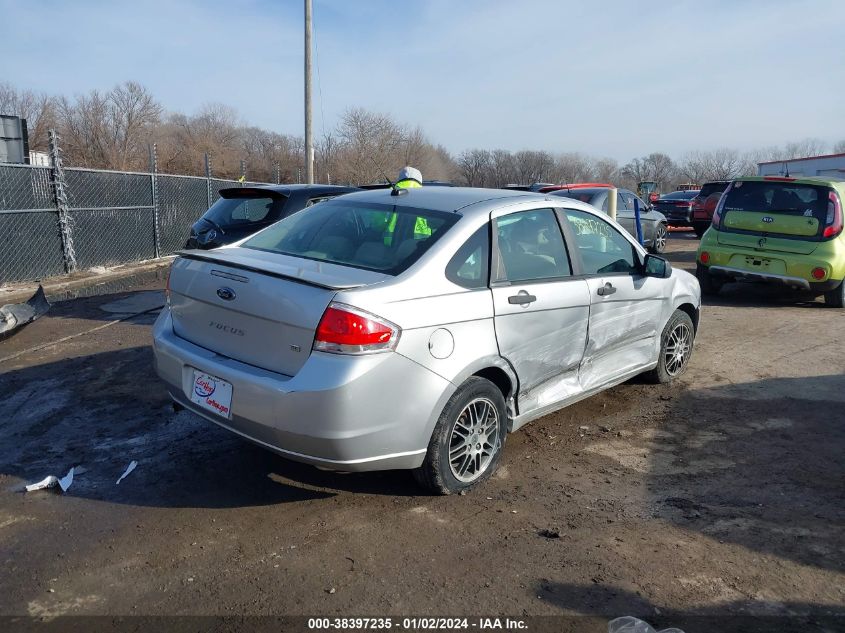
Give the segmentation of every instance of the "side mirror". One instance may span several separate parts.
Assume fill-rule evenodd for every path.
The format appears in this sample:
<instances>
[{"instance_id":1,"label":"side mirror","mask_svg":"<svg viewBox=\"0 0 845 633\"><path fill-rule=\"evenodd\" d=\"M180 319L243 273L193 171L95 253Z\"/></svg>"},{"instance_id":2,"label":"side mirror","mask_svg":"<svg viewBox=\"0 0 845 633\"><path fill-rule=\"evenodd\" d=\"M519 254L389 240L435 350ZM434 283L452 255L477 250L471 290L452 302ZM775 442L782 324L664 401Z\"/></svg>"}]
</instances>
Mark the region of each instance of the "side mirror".
<instances>
[{"instance_id":1,"label":"side mirror","mask_svg":"<svg viewBox=\"0 0 845 633\"><path fill-rule=\"evenodd\" d=\"M644 272L645 276L660 278L670 278L672 271L671 263L663 257L651 254L647 254L644 263Z\"/></svg>"}]
</instances>

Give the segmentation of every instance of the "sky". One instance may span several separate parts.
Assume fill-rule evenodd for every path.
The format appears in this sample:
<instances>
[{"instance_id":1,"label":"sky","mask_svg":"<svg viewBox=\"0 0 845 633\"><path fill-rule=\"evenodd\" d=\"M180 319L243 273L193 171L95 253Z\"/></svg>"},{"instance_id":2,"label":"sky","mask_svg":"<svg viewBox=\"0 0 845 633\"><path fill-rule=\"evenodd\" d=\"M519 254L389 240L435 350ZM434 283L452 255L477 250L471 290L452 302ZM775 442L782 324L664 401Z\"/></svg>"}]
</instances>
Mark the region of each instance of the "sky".
<instances>
[{"instance_id":1,"label":"sky","mask_svg":"<svg viewBox=\"0 0 845 633\"><path fill-rule=\"evenodd\" d=\"M814 137L832 144L845 138L845 2L834 0L565 1L561 0L313 0L315 41L314 116L315 135L333 129L346 109L355 106L386 113L408 126L420 125L432 141L455 153L476 147L577 152L624 161L659 150L676 157L690 150L725 147L746 150ZM4 18L0 79L18 87L71 96L133 80L144 84L168 110L192 113L216 101L234 107L246 123L287 134L303 135L303 0L39 0L0 0L0 13Z\"/></svg>"}]
</instances>

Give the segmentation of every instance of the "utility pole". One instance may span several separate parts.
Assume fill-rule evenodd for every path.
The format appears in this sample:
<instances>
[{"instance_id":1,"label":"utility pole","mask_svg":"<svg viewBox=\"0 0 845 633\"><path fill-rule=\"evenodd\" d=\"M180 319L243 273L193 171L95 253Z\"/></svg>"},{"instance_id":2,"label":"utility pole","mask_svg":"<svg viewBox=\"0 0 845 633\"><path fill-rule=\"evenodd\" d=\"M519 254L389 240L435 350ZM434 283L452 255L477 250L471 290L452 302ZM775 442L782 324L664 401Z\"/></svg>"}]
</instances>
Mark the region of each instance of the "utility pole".
<instances>
[{"instance_id":1,"label":"utility pole","mask_svg":"<svg viewBox=\"0 0 845 633\"><path fill-rule=\"evenodd\" d=\"M311 44L312 28L312 0L305 0L305 30L304 35L305 51L304 73L305 79L304 96L305 118L305 150L306 182L311 185L314 181L313 158L314 152L313 141L312 118L311 82L312 76Z\"/></svg>"}]
</instances>

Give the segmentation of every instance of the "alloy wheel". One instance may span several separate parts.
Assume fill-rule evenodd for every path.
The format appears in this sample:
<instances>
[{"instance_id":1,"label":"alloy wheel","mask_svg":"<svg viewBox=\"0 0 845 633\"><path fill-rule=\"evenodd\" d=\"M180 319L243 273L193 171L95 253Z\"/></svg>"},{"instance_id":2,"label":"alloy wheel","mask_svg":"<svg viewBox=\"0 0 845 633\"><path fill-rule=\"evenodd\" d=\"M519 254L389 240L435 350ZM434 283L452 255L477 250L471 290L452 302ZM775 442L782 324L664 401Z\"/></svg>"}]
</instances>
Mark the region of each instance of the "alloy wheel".
<instances>
[{"instance_id":1,"label":"alloy wheel","mask_svg":"<svg viewBox=\"0 0 845 633\"><path fill-rule=\"evenodd\" d=\"M500 447L499 426L499 414L495 404L486 398L476 398L468 403L457 418L453 426L449 441L449 462L452 475L460 482L469 483L476 480L486 471Z\"/></svg>"},{"instance_id":2,"label":"alloy wheel","mask_svg":"<svg viewBox=\"0 0 845 633\"><path fill-rule=\"evenodd\" d=\"M654 240L655 250L659 252L664 252L667 242L667 229L662 225L657 228Z\"/></svg>"},{"instance_id":3,"label":"alloy wheel","mask_svg":"<svg viewBox=\"0 0 845 633\"><path fill-rule=\"evenodd\" d=\"M689 327L686 323L679 323L669 334L664 353L664 360L666 371L670 376L676 376L682 372L689 358L692 346L692 333Z\"/></svg>"}]
</instances>

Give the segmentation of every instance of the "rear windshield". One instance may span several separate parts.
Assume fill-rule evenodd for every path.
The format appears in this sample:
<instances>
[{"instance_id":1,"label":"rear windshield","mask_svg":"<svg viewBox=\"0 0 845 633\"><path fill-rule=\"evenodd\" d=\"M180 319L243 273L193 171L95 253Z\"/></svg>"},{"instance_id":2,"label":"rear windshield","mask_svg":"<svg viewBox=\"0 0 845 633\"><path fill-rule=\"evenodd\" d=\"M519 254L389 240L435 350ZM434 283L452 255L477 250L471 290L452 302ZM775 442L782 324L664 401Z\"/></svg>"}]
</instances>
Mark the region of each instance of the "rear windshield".
<instances>
[{"instance_id":1,"label":"rear windshield","mask_svg":"<svg viewBox=\"0 0 845 633\"><path fill-rule=\"evenodd\" d=\"M234 226L259 222L278 217L286 202L287 198L272 198L257 194L234 198L221 198L208 209L202 218L210 221L220 227Z\"/></svg>"},{"instance_id":2,"label":"rear windshield","mask_svg":"<svg viewBox=\"0 0 845 633\"><path fill-rule=\"evenodd\" d=\"M597 197L600 193L604 193L606 189L597 190L595 189L576 189L568 190L564 189L551 192L549 194L577 200L587 203L592 204L593 199Z\"/></svg>"},{"instance_id":3,"label":"rear windshield","mask_svg":"<svg viewBox=\"0 0 845 633\"><path fill-rule=\"evenodd\" d=\"M659 200L690 200L695 197L699 194L699 190L690 190L688 191L677 191L666 194L661 196Z\"/></svg>"},{"instance_id":4,"label":"rear windshield","mask_svg":"<svg viewBox=\"0 0 845 633\"><path fill-rule=\"evenodd\" d=\"M739 211L763 212L771 214L781 214L810 217L815 217L823 226L826 219L829 190L821 186L785 182L755 181L736 181L725 197L724 212Z\"/></svg>"},{"instance_id":5,"label":"rear windshield","mask_svg":"<svg viewBox=\"0 0 845 633\"><path fill-rule=\"evenodd\" d=\"M357 204L338 200L323 203L294 214L280 221L243 243L243 247L380 272L397 276L421 257L459 218L458 214L379 204Z\"/></svg>"},{"instance_id":6,"label":"rear windshield","mask_svg":"<svg viewBox=\"0 0 845 633\"><path fill-rule=\"evenodd\" d=\"M715 183L705 183L699 193L699 197L707 197L715 193L720 193L724 191L727 187L728 182L719 182Z\"/></svg>"}]
</instances>

